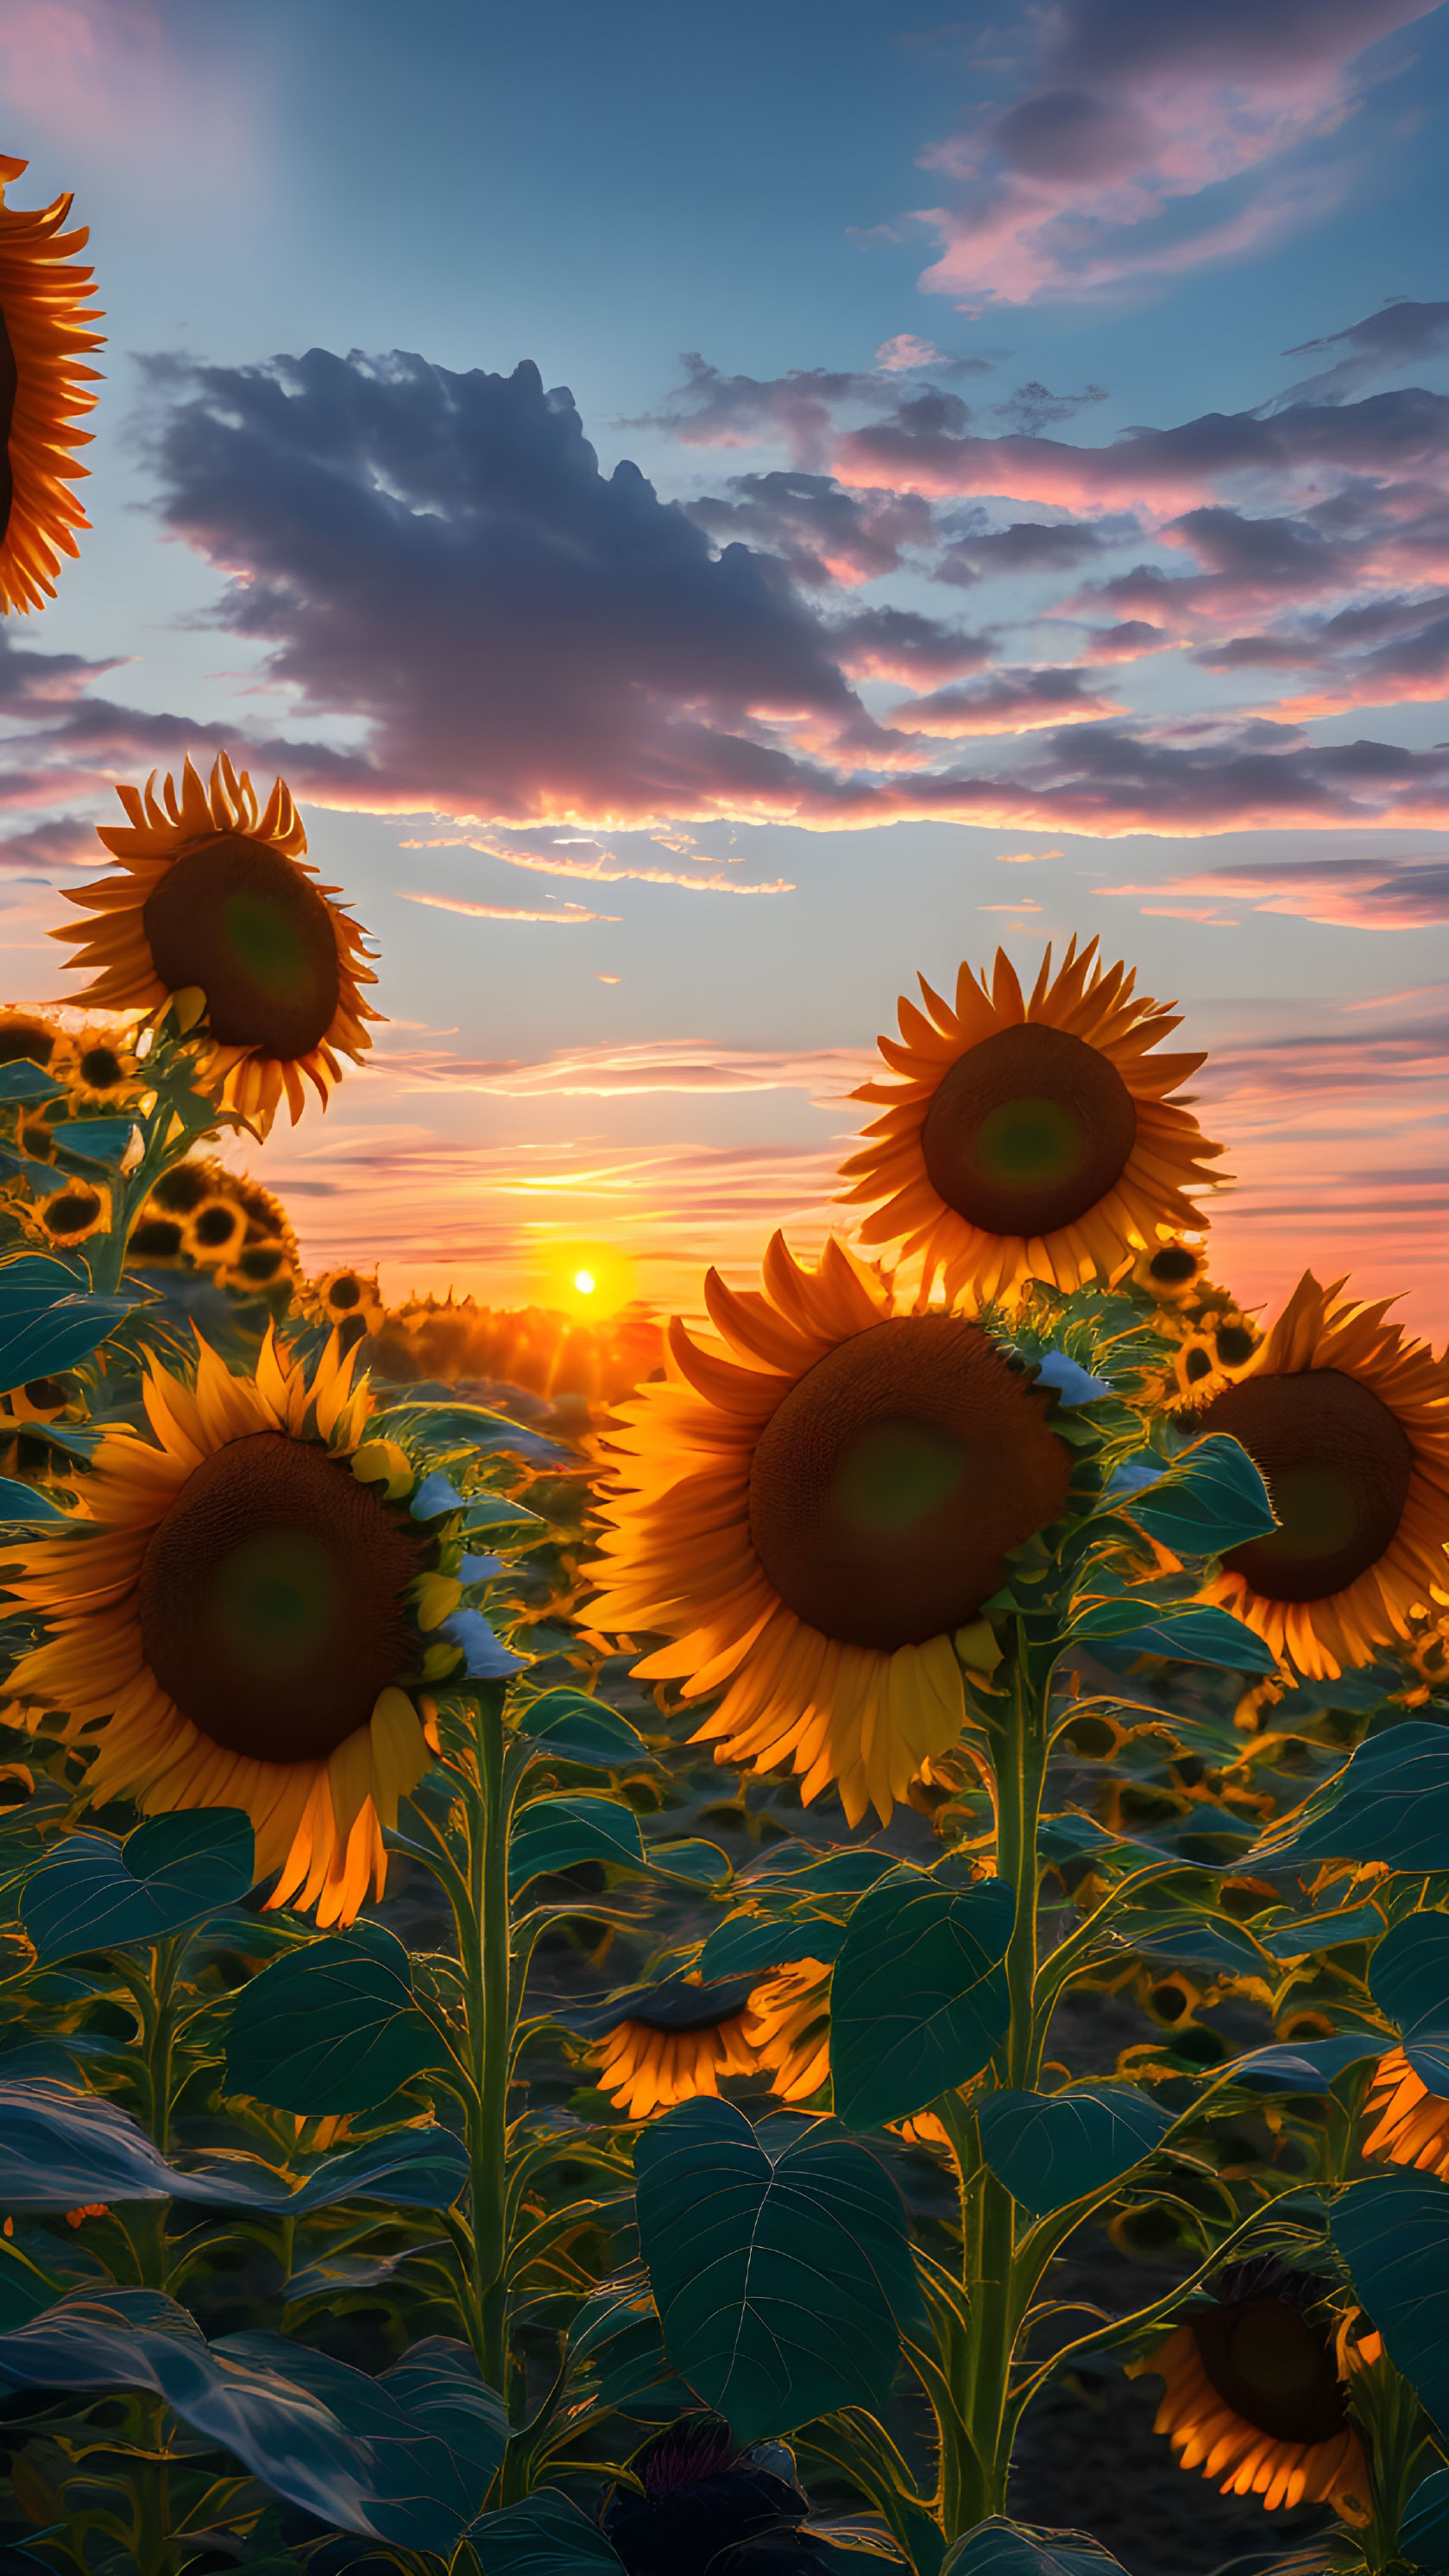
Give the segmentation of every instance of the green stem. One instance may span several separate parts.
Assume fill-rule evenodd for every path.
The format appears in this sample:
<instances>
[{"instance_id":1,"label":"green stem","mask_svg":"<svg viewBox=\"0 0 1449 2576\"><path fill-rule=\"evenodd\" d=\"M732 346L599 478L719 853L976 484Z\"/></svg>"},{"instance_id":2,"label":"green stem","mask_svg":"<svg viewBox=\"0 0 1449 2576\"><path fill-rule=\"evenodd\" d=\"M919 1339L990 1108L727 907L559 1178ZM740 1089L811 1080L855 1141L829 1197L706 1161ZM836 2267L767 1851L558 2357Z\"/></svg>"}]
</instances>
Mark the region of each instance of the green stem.
<instances>
[{"instance_id":1,"label":"green stem","mask_svg":"<svg viewBox=\"0 0 1449 2576\"><path fill-rule=\"evenodd\" d=\"M479 1912L482 2015L481 2047L477 2061L478 2113L470 2149L476 2277L481 2309L485 2374L501 2392L505 2387L507 2359L507 2294L506 2157L507 2101L511 2047L510 1984L510 1918L508 1877L510 1802L505 1783L505 1744L500 1709L492 1705L479 1710L479 1743L484 1832Z\"/></svg>"},{"instance_id":2,"label":"green stem","mask_svg":"<svg viewBox=\"0 0 1449 2576\"><path fill-rule=\"evenodd\" d=\"M1005 2509L1010 2450L1009 2380L1021 2319L1034 2287L1018 2280L1016 2203L984 2162L974 2117L959 2150L962 2176L963 2284L971 2304L971 2329L962 2366L958 2408L967 2436L961 2458L942 2475L948 2539ZM1004 1705L990 1724L997 1834L996 1873L1014 1893L1013 1924L1004 1962L1009 2009L1008 2027L995 2061L995 2079L1002 2087L1032 2090L1039 2076L1050 2009L1038 2013L1035 1995L1038 1959L1038 1835L1047 1757L1050 1669L1042 1670L1019 1630Z\"/></svg>"}]
</instances>

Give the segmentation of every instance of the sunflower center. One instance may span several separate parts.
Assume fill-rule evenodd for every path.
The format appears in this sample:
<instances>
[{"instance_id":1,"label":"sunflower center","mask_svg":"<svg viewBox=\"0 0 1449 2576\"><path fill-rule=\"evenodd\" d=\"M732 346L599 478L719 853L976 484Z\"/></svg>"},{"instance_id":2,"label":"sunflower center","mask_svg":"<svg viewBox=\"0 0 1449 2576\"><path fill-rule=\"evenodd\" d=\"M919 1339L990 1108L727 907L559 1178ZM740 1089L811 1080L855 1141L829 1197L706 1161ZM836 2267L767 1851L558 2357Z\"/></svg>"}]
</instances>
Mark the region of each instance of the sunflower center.
<instances>
[{"instance_id":1,"label":"sunflower center","mask_svg":"<svg viewBox=\"0 0 1449 2576\"><path fill-rule=\"evenodd\" d=\"M1136 1142L1136 1110L1129 1090L1113 1064L1100 1051L1069 1033L1038 1022L1000 1030L963 1054L941 1080L924 1123L921 1142L927 1176L940 1197L959 1214L986 1232L1033 1238L1072 1224L1098 1202L1119 1180Z\"/></svg>"},{"instance_id":2,"label":"sunflower center","mask_svg":"<svg viewBox=\"0 0 1449 2576\"><path fill-rule=\"evenodd\" d=\"M1148 1266L1149 1274L1156 1283L1169 1286L1183 1285L1196 1276L1198 1265L1197 1256L1182 1246L1168 1246L1162 1248L1151 1257Z\"/></svg>"},{"instance_id":3,"label":"sunflower center","mask_svg":"<svg viewBox=\"0 0 1449 2576\"><path fill-rule=\"evenodd\" d=\"M85 1051L79 1059L78 1070L84 1083L94 1090L108 1090L117 1086L122 1080L123 1069L114 1051L105 1045L98 1045Z\"/></svg>"},{"instance_id":4,"label":"sunflower center","mask_svg":"<svg viewBox=\"0 0 1449 2576\"><path fill-rule=\"evenodd\" d=\"M0 1029L0 1066L28 1060L44 1068L54 1053L56 1041L54 1033L37 1026L13 1022Z\"/></svg>"},{"instance_id":5,"label":"sunflower center","mask_svg":"<svg viewBox=\"0 0 1449 2576\"><path fill-rule=\"evenodd\" d=\"M415 1659L415 1643L405 1614L404 1589L420 1569L422 1542L321 1446L268 1432L232 1441L206 1459L188 1480L149 1543L139 1582L143 1652L158 1682L197 1729L226 1750L276 1763L323 1757L369 1721L378 1693Z\"/></svg>"},{"instance_id":6,"label":"sunflower center","mask_svg":"<svg viewBox=\"0 0 1449 2576\"><path fill-rule=\"evenodd\" d=\"M1068 1450L1045 1424L1050 1398L1013 1371L979 1325L938 1313L885 1320L840 1344L804 1375L785 1397L759 1438L750 1474L749 1529L762 1567L782 1599L805 1622L833 1639L886 1651L951 1631L971 1620L1003 1578L1003 1554L1063 1510L1072 1466Z\"/></svg>"},{"instance_id":7,"label":"sunflower center","mask_svg":"<svg viewBox=\"0 0 1449 2576\"><path fill-rule=\"evenodd\" d=\"M285 1059L304 1057L323 1040L338 1008L340 969L329 907L308 878L286 856L244 836L221 833L173 861L144 905L143 925L158 976L172 992L194 985L206 993L210 1031L221 1043L242 1045Z\"/></svg>"},{"instance_id":8,"label":"sunflower center","mask_svg":"<svg viewBox=\"0 0 1449 2576\"><path fill-rule=\"evenodd\" d=\"M13 504L13 473L10 459L9 442L18 392L18 368L3 311L0 309L0 542L6 534Z\"/></svg>"},{"instance_id":9,"label":"sunflower center","mask_svg":"<svg viewBox=\"0 0 1449 2576\"><path fill-rule=\"evenodd\" d=\"M1215 2392L1240 2416L1269 2436L1288 2442L1328 2441L1343 2429L1346 2419L1342 2390L1329 2340L1284 2300L1267 2298L1226 2303L1191 2319L1202 2367Z\"/></svg>"},{"instance_id":10,"label":"sunflower center","mask_svg":"<svg viewBox=\"0 0 1449 2576\"><path fill-rule=\"evenodd\" d=\"M1398 1530L1415 1463L1411 1441L1394 1414L1371 1389L1340 1371L1325 1369L1251 1377L1214 1398L1196 1419L1201 1430L1228 1433L1239 1440L1260 1468L1282 1527L1229 1553L1223 1563L1240 1574L1264 1597L1293 1602L1322 1599L1346 1588L1383 1557Z\"/></svg>"}]
</instances>

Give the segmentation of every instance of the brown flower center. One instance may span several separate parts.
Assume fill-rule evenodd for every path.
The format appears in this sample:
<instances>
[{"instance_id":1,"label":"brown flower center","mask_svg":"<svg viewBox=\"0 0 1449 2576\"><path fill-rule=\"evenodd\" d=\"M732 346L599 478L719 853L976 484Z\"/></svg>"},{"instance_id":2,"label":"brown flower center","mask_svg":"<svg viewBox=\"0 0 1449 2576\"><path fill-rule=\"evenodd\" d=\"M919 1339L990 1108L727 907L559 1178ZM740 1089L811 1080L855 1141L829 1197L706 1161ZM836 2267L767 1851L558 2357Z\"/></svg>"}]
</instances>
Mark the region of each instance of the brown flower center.
<instances>
[{"instance_id":1,"label":"brown flower center","mask_svg":"<svg viewBox=\"0 0 1449 2576\"><path fill-rule=\"evenodd\" d=\"M211 1184L205 1172L196 1164L182 1164L159 1178L151 1195L156 1204L175 1214L189 1214L202 1204L209 1192Z\"/></svg>"},{"instance_id":2,"label":"brown flower center","mask_svg":"<svg viewBox=\"0 0 1449 2576\"><path fill-rule=\"evenodd\" d=\"M10 458L9 443L18 391L18 368L3 311L0 311L0 543L6 535L13 504L13 473Z\"/></svg>"},{"instance_id":3,"label":"brown flower center","mask_svg":"<svg viewBox=\"0 0 1449 2576\"><path fill-rule=\"evenodd\" d=\"M960 1056L940 1082L923 1126L921 1143L926 1172L938 1195L969 1222L990 1233L1036 1238L1073 1223L1103 1198L1121 1176L1135 1144L1138 1119L1130 1092L1108 1057L1071 1034L1039 1023L1027 1023L997 1032Z\"/></svg>"},{"instance_id":4,"label":"brown flower center","mask_svg":"<svg viewBox=\"0 0 1449 2576\"><path fill-rule=\"evenodd\" d=\"M336 1012L339 994L338 952L328 905L306 875L284 855L242 835L220 834L173 860L144 906L143 925L157 973L170 991L196 986L206 993L210 1031L221 1043L244 1045L284 1059L302 1058L323 1040Z\"/></svg>"},{"instance_id":5,"label":"brown flower center","mask_svg":"<svg viewBox=\"0 0 1449 2576\"><path fill-rule=\"evenodd\" d=\"M1346 1588L1383 1556L1398 1530L1414 1466L1413 1446L1398 1419L1372 1390L1340 1371L1325 1369L1254 1376L1216 1396L1195 1419L1201 1431L1229 1433L1247 1449L1265 1479L1281 1528L1232 1551L1223 1560L1266 1598L1297 1602L1322 1599Z\"/></svg>"},{"instance_id":6,"label":"brown flower center","mask_svg":"<svg viewBox=\"0 0 1449 2576\"><path fill-rule=\"evenodd\" d=\"M26 1060L44 1068L54 1053L56 1041L54 1033L42 1027L13 1022L0 1029L0 1064L7 1065Z\"/></svg>"},{"instance_id":7,"label":"brown flower center","mask_svg":"<svg viewBox=\"0 0 1449 2576\"><path fill-rule=\"evenodd\" d=\"M1199 1266L1197 1256L1182 1246L1167 1246L1157 1250L1148 1263L1149 1274L1155 1282L1168 1286L1180 1286L1195 1277Z\"/></svg>"},{"instance_id":8,"label":"brown flower center","mask_svg":"<svg viewBox=\"0 0 1449 2576\"><path fill-rule=\"evenodd\" d=\"M97 1091L109 1090L119 1085L123 1078L123 1067L112 1049L104 1045L98 1045L85 1051L80 1058L78 1068L81 1078L86 1085Z\"/></svg>"},{"instance_id":9,"label":"brown flower center","mask_svg":"<svg viewBox=\"0 0 1449 2576\"><path fill-rule=\"evenodd\" d=\"M102 1212L102 1202L97 1192L78 1186L47 1201L42 1211L42 1221L46 1231L55 1240L69 1239L86 1233L93 1228Z\"/></svg>"},{"instance_id":10,"label":"brown flower center","mask_svg":"<svg viewBox=\"0 0 1449 2576\"><path fill-rule=\"evenodd\" d=\"M192 1231L194 1240L207 1249L218 1249L231 1241L242 1223L241 1212L229 1203L219 1202L202 1208L193 1220Z\"/></svg>"},{"instance_id":11,"label":"brown flower center","mask_svg":"<svg viewBox=\"0 0 1449 2576\"><path fill-rule=\"evenodd\" d=\"M356 1277L350 1274L345 1274L332 1283L327 1300L328 1306L348 1313L360 1302L361 1289Z\"/></svg>"},{"instance_id":12,"label":"brown flower center","mask_svg":"<svg viewBox=\"0 0 1449 2576\"><path fill-rule=\"evenodd\" d=\"M757 1556L780 1597L803 1620L833 1639L887 1651L954 1630L970 1620L1003 1579L1003 1553L1061 1515L1071 1473L1070 1453L1045 1424L1050 1399L1011 1368L980 1327L961 1318L939 1314L887 1319L840 1344L805 1374L781 1403L759 1438L750 1474L749 1524Z\"/></svg>"},{"instance_id":13,"label":"brown flower center","mask_svg":"<svg viewBox=\"0 0 1449 2576\"><path fill-rule=\"evenodd\" d=\"M1277 2440L1312 2443L1329 2440L1342 2431L1346 2421L1342 2390L1328 2338L1285 2301L1271 2297L1225 2303L1190 2319L1204 2373L1217 2394L1243 2419Z\"/></svg>"},{"instance_id":14,"label":"brown flower center","mask_svg":"<svg viewBox=\"0 0 1449 2576\"><path fill-rule=\"evenodd\" d=\"M273 1763L323 1757L369 1721L378 1693L415 1659L415 1641L405 1613L404 1589L420 1569L422 1540L321 1446L267 1431L232 1441L206 1459L187 1481L148 1545L139 1581L143 1651L157 1681L200 1732L228 1750Z\"/></svg>"}]
</instances>

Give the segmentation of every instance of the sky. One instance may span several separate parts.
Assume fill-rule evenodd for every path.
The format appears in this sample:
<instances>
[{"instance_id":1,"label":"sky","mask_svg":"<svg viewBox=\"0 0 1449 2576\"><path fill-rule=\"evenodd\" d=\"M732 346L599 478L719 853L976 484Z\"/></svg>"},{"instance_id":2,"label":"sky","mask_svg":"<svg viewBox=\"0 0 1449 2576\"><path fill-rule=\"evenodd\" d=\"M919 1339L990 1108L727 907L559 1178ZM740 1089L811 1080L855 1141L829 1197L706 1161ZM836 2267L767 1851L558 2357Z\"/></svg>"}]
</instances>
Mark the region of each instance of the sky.
<instances>
[{"instance_id":1,"label":"sky","mask_svg":"<svg viewBox=\"0 0 1449 2576\"><path fill-rule=\"evenodd\" d=\"M317 860L374 935L385 1029L329 1106L244 1157L286 1200L312 1265L379 1261L385 1293L470 1291L488 1304L630 1297L694 1311L709 1261L742 1284L776 1225L804 1252L845 1216L831 1196L895 997L1006 947L1025 976L1075 931L1181 1007L1198 1114L1234 1179L1213 1200L1213 1267L1243 1305L1271 1311L1306 1265L1449 1335L1445 1194L1449 1092L1449 335L1443 191L1449 40L1447 0L1006 0L943 20L899 0L733 0L729 10L654 0L413 1L9 0L0 19L0 150L30 159L12 205L74 191L107 320L82 550L44 614L0 622L0 922L11 1002L59 998L61 892L95 873L116 784L218 753L294 788Z\"/></svg>"}]
</instances>

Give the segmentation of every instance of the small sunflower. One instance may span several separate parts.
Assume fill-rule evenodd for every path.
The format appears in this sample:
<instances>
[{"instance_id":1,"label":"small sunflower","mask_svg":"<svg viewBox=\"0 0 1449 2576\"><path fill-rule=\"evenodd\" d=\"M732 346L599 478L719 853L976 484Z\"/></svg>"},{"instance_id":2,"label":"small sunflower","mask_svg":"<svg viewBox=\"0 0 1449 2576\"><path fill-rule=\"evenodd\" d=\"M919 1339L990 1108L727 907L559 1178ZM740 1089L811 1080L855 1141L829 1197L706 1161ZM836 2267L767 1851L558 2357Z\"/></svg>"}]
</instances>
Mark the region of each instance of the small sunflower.
<instances>
[{"instance_id":1,"label":"small sunflower","mask_svg":"<svg viewBox=\"0 0 1449 2576\"><path fill-rule=\"evenodd\" d=\"M1409 2065L1402 2047L1387 2052L1375 2069L1366 2106L1366 2115L1377 2118L1377 2125L1362 2145L1365 2157L1383 2155L1396 2164L1416 2167L1449 2182L1449 2099L1431 2093Z\"/></svg>"},{"instance_id":2,"label":"small sunflower","mask_svg":"<svg viewBox=\"0 0 1449 2576\"><path fill-rule=\"evenodd\" d=\"M223 1197L209 1197L202 1200L185 1223L184 1238L187 1251L199 1267L223 1266L240 1249L246 1233L246 1215L236 1202Z\"/></svg>"},{"instance_id":3,"label":"small sunflower","mask_svg":"<svg viewBox=\"0 0 1449 2576\"><path fill-rule=\"evenodd\" d=\"M61 555L77 556L74 530L90 526L69 485L88 472L72 453L91 436L73 425L77 417L93 409L97 398L88 388L101 379L80 360L105 344L89 327L102 316L85 303L94 286L93 270L73 262L88 240L87 228L63 232L73 199L64 194L47 207L24 212L4 204L5 187L28 168L27 160L0 155L0 609L28 612L54 596Z\"/></svg>"},{"instance_id":4,"label":"small sunflower","mask_svg":"<svg viewBox=\"0 0 1449 2576\"><path fill-rule=\"evenodd\" d=\"M362 929L330 899L339 889L319 885L306 858L306 834L287 786L278 779L263 811L246 772L239 777L223 753L206 785L187 759L179 790L169 775L158 797L154 774L144 794L129 785L118 789L130 823L98 830L124 871L67 896L99 919L52 935L80 944L71 967L97 970L85 992L96 1002L159 1016L175 1001L188 1027L205 1014L214 1070L223 1078L225 1099L265 1134L285 1095L294 1124L304 1108L304 1074L325 1102L341 1075L337 1050L359 1062L372 1041L367 1023L381 1017L363 999L360 986L372 981Z\"/></svg>"},{"instance_id":5,"label":"small sunflower","mask_svg":"<svg viewBox=\"0 0 1449 2576\"><path fill-rule=\"evenodd\" d=\"M282 1873L271 1903L317 1904L319 1923L352 1920L371 1886L381 1893L385 1867L382 1833L426 1766L424 1726L411 1687L427 1652L420 1630L428 1588L451 1607L459 1590L425 1571L431 1540L403 1503L390 1504L352 1469L370 1398L352 1383L352 1359L330 1345L311 1374L280 1354L269 1331L252 1377L238 1377L201 1341L195 1387L148 1359L143 1398L155 1440L111 1431L96 1450L85 1525L18 1551L9 1589L51 1624L51 1637L14 1667L6 1695L33 1727L48 1710L66 1715L66 1737L97 1749L85 1786L92 1800L128 1797L146 1814L198 1807L242 1807L254 1823L258 1874Z\"/></svg>"},{"instance_id":6,"label":"small sunflower","mask_svg":"<svg viewBox=\"0 0 1449 2576\"><path fill-rule=\"evenodd\" d=\"M737 1980L704 1984L695 1978L670 1978L624 1999L619 2019L601 2038L592 2053L598 2088L609 2093L613 2106L635 2121L699 2095L718 2097L719 2077L755 2073L759 2060L747 2036L751 1983Z\"/></svg>"},{"instance_id":7,"label":"small sunflower","mask_svg":"<svg viewBox=\"0 0 1449 2576\"><path fill-rule=\"evenodd\" d=\"M789 2102L806 2101L824 2086L830 2075L828 1987L832 1971L828 1964L807 1957L780 1970L752 1993L746 2031L761 2066L772 2072L771 2092Z\"/></svg>"},{"instance_id":8,"label":"small sunflower","mask_svg":"<svg viewBox=\"0 0 1449 2576\"><path fill-rule=\"evenodd\" d=\"M20 1062L30 1062L63 1079L71 1062L71 1043L59 1025L40 1012L9 1008L0 1011L0 1067Z\"/></svg>"},{"instance_id":9,"label":"small sunflower","mask_svg":"<svg viewBox=\"0 0 1449 2576\"><path fill-rule=\"evenodd\" d=\"M75 1108L114 1113L131 1104L146 1087L145 1074L136 1057L127 1032L120 1028L88 1025L74 1033L68 1077L73 1113Z\"/></svg>"},{"instance_id":10,"label":"small sunflower","mask_svg":"<svg viewBox=\"0 0 1449 2576\"><path fill-rule=\"evenodd\" d=\"M1132 1283L1163 1306L1178 1307L1191 1302L1206 1271L1206 1254L1203 1248L1168 1232L1165 1239L1156 1240L1138 1252L1130 1273Z\"/></svg>"},{"instance_id":11,"label":"small sunflower","mask_svg":"<svg viewBox=\"0 0 1449 2576\"><path fill-rule=\"evenodd\" d=\"M834 1239L814 1272L799 1266L777 1234L764 1259L764 1292L732 1293L712 1269L704 1293L720 1341L700 1344L677 1318L670 1328L665 1378L641 1388L608 1436L614 1471L595 1577L605 1588L589 1619L605 1633L660 1632L672 1641L633 1668L643 1679L678 1681L686 1701L726 1692L694 1740L716 1740L716 1760L768 1769L791 1757L807 1803L834 1780L852 1826L872 1803L884 1823L923 1762L956 1739L966 1712L954 1638L1002 1581L1004 1554L1064 1511L1072 1456L1046 1421L1053 1402L963 1313L894 1313L892 1289Z\"/></svg>"},{"instance_id":12,"label":"small sunflower","mask_svg":"<svg viewBox=\"0 0 1449 2576\"><path fill-rule=\"evenodd\" d=\"M345 1348L377 1331L385 1319L387 1311L378 1284L377 1272L366 1274L351 1265L328 1272L311 1284L304 1302L307 1312L314 1312L340 1332Z\"/></svg>"},{"instance_id":13,"label":"small sunflower","mask_svg":"<svg viewBox=\"0 0 1449 2576\"><path fill-rule=\"evenodd\" d=\"M1376 2346L1364 2343L1355 2357L1324 2313L1325 2284L1260 2258L1224 2273L1214 2305L1195 2311L1155 2352L1129 2367L1130 2375L1160 2375L1167 2384L1153 2430L1167 2434L1183 2468L1222 2478L1222 2494L1259 2495L1268 2510L1329 2502L1342 2519L1361 2526L1369 2520L1367 2465L1359 2435L1347 2413L1341 2360L1369 2359Z\"/></svg>"},{"instance_id":14,"label":"small sunflower","mask_svg":"<svg viewBox=\"0 0 1449 2576\"><path fill-rule=\"evenodd\" d=\"M1371 1305L1339 1301L1343 1280L1324 1290L1308 1272L1238 1381L1215 1394L1190 1416L1195 1433L1229 1433L1247 1449L1265 1479L1280 1528L1229 1553L1207 1596L1229 1608L1308 1677L1333 1679L1409 1633L1409 1611L1444 1580L1444 1546L1449 1539L1449 1363L1384 1319L1390 1299Z\"/></svg>"},{"instance_id":15,"label":"small sunflower","mask_svg":"<svg viewBox=\"0 0 1449 2576\"><path fill-rule=\"evenodd\" d=\"M109 1228L111 1220L111 1195L108 1185L74 1180L36 1204L35 1218L44 1237L59 1250L72 1250Z\"/></svg>"},{"instance_id":16,"label":"small sunflower","mask_svg":"<svg viewBox=\"0 0 1449 2576\"><path fill-rule=\"evenodd\" d=\"M1104 973L1093 940L1078 956L1074 938L1054 982L1050 946L1028 999L1004 951L998 949L991 988L963 964L953 1008L920 979L927 1012L900 999L901 1043L882 1037L878 1045L898 1083L868 1083L852 1096L883 1107L864 1133L874 1140L841 1167L855 1185L842 1195L850 1204L877 1205L859 1229L866 1244L900 1243L905 1254L924 1258L923 1297L940 1275L949 1300L968 1286L984 1297L1008 1295L1030 1275L1072 1290L1093 1276L1115 1277L1167 1230L1205 1224L1184 1192L1215 1180L1202 1166L1223 1149L1207 1142L1187 1108L1166 1096L1206 1060L1201 1054L1150 1057L1149 1051L1181 1023L1150 1000L1133 998L1134 977L1121 963Z\"/></svg>"}]
</instances>

